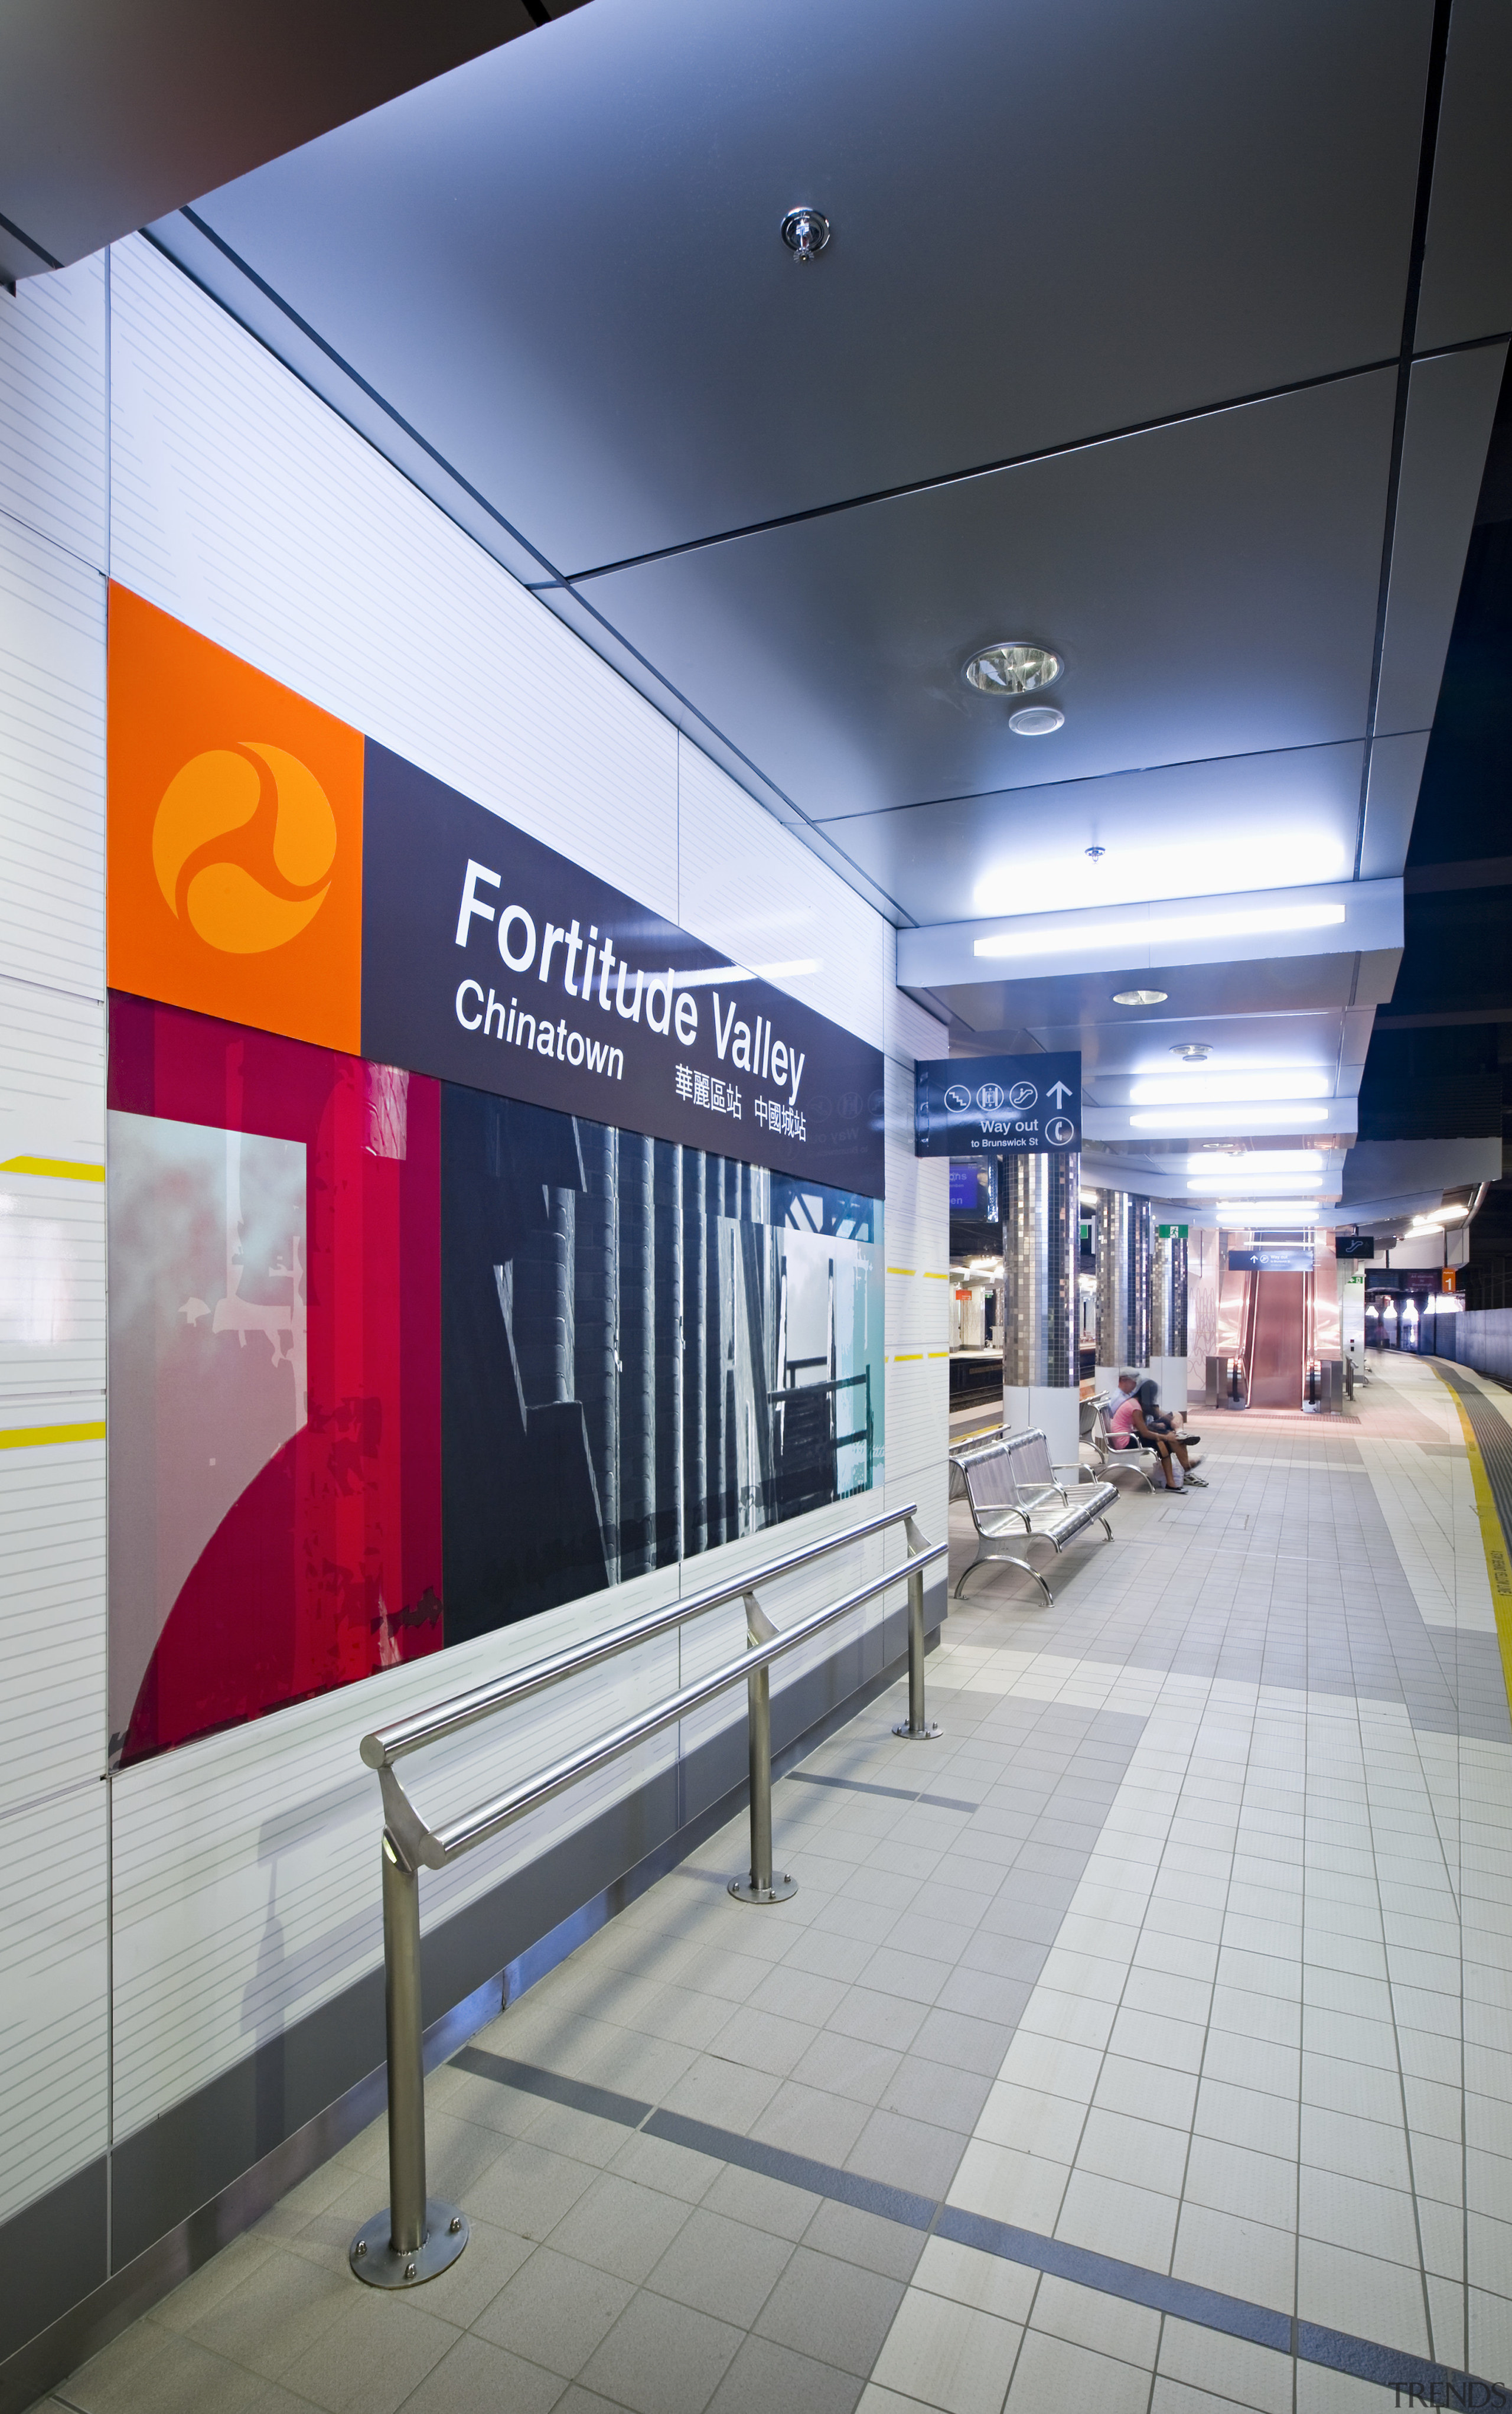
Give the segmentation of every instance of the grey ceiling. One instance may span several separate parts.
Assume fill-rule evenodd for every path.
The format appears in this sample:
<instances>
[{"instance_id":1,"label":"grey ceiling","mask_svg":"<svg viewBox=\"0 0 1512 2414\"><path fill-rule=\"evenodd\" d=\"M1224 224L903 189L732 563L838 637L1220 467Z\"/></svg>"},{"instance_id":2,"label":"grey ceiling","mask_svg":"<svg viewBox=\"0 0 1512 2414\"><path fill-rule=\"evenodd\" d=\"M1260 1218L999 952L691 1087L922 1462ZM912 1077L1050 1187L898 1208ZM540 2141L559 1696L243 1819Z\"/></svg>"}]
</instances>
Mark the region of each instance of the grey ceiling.
<instances>
[{"instance_id":1,"label":"grey ceiling","mask_svg":"<svg viewBox=\"0 0 1512 2414\"><path fill-rule=\"evenodd\" d=\"M7 282L79 260L154 216L422 82L582 4L577 0L7 0L0 17L0 280Z\"/></svg>"},{"instance_id":2,"label":"grey ceiling","mask_svg":"<svg viewBox=\"0 0 1512 2414\"><path fill-rule=\"evenodd\" d=\"M1373 878L1401 872L1512 313L1512 10L1504 0L592 0L594 5L373 112L153 227L155 237L818 852L900 924L969 919L981 872L1118 839L1128 888L1130 833L1164 856L1147 895L1181 893L1172 848L1227 833L1284 861L1289 833L1306 827ZM933 997L970 1047L993 1031L1083 1049L1109 1080L1143 1048L1196 1036L1336 1065L1349 1096L1395 955L1184 966L1139 1038L1102 976L982 981ZM1030 635L1063 654L1061 732L1026 741L961 680L963 660L990 639ZM829 249L800 269L778 240L782 212L803 201L830 214Z\"/></svg>"}]
</instances>

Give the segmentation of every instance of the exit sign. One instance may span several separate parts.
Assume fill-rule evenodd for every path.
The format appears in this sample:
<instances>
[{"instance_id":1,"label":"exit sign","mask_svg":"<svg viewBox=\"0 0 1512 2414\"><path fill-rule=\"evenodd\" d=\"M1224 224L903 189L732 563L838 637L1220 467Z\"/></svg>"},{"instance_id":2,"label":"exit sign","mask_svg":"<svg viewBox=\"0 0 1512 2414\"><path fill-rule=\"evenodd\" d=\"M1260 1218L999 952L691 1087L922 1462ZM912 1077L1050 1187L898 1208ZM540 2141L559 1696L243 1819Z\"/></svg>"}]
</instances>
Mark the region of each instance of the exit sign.
<instances>
[{"instance_id":1,"label":"exit sign","mask_svg":"<svg viewBox=\"0 0 1512 2414\"><path fill-rule=\"evenodd\" d=\"M1185 1223L1179 1224L1161 1224L1156 1227L1157 1237L1164 1239L1179 1238L1185 1240L1189 1235L1189 1226Z\"/></svg>"}]
</instances>

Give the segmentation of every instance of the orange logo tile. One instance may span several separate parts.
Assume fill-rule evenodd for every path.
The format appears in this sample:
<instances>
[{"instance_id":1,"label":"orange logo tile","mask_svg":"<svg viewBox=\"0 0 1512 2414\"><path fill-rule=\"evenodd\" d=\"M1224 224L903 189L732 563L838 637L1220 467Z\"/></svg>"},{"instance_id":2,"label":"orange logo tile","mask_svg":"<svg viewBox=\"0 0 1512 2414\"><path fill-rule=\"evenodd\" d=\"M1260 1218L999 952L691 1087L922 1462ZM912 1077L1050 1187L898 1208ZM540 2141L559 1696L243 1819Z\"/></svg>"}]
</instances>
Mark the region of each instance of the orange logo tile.
<instances>
[{"instance_id":1,"label":"orange logo tile","mask_svg":"<svg viewBox=\"0 0 1512 2414\"><path fill-rule=\"evenodd\" d=\"M363 735L120 587L111 587L108 710L108 977L111 987L326 1046L361 1052Z\"/></svg>"}]
</instances>

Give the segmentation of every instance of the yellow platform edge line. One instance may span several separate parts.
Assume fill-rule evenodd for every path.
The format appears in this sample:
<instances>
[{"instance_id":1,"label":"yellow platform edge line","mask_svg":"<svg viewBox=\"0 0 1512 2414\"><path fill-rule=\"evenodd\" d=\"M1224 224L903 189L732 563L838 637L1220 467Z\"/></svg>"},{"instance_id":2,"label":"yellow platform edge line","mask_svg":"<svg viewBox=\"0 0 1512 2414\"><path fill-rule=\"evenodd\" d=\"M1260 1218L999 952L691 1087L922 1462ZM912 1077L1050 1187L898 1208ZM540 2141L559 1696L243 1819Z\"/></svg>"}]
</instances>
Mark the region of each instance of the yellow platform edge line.
<instances>
[{"instance_id":1,"label":"yellow platform edge line","mask_svg":"<svg viewBox=\"0 0 1512 2414\"><path fill-rule=\"evenodd\" d=\"M104 1420L80 1423L0 1429L0 1450L43 1446L56 1444L106 1439L107 1426Z\"/></svg>"},{"instance_id":2,"label":"yellow platform edge line","mask_svg":"<svg viewBox=\"0 0 1512 2414\"><path fill-rule=\"evenodd\" d=\"M1512 1560L1475 1435L1459 1393L1445 1382L1460 1420L1465 1441L1492 1600L1505 1688L1512 1709Z\"/></svg>"},{"instance_id":3,"label":"yellow platform edge line","mask_svg":"<svg viewBox=\"0 0 1512 2414\"><path fill-rule=\"evenodd\" d=\"M104 1183L106 1168L101 1164L21 1155L0 1162L0 1173L10 1173L39 1177Z\"/></svg>"}]
</instances>

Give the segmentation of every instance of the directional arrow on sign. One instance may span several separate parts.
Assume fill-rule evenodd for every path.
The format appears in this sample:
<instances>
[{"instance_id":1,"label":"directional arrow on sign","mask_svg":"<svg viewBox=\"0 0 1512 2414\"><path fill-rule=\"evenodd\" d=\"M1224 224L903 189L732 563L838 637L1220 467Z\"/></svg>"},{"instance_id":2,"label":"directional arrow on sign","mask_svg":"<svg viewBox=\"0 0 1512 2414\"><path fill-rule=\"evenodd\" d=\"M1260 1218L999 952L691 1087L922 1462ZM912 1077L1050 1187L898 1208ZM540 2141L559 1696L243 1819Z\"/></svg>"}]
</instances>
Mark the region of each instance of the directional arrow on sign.
<instances>
[{"instance_id":1,"label":"directional arrow on sign","mask_svg":"<svg viewBox=\"0 0 1512 2414\"><path fill-rule=\"evenodd\" d=\"M1049 1088L1046 1095L1062 1108L1072 1093L1063 1082L1058 1081Z\"/></svg>"}]
</instances>

